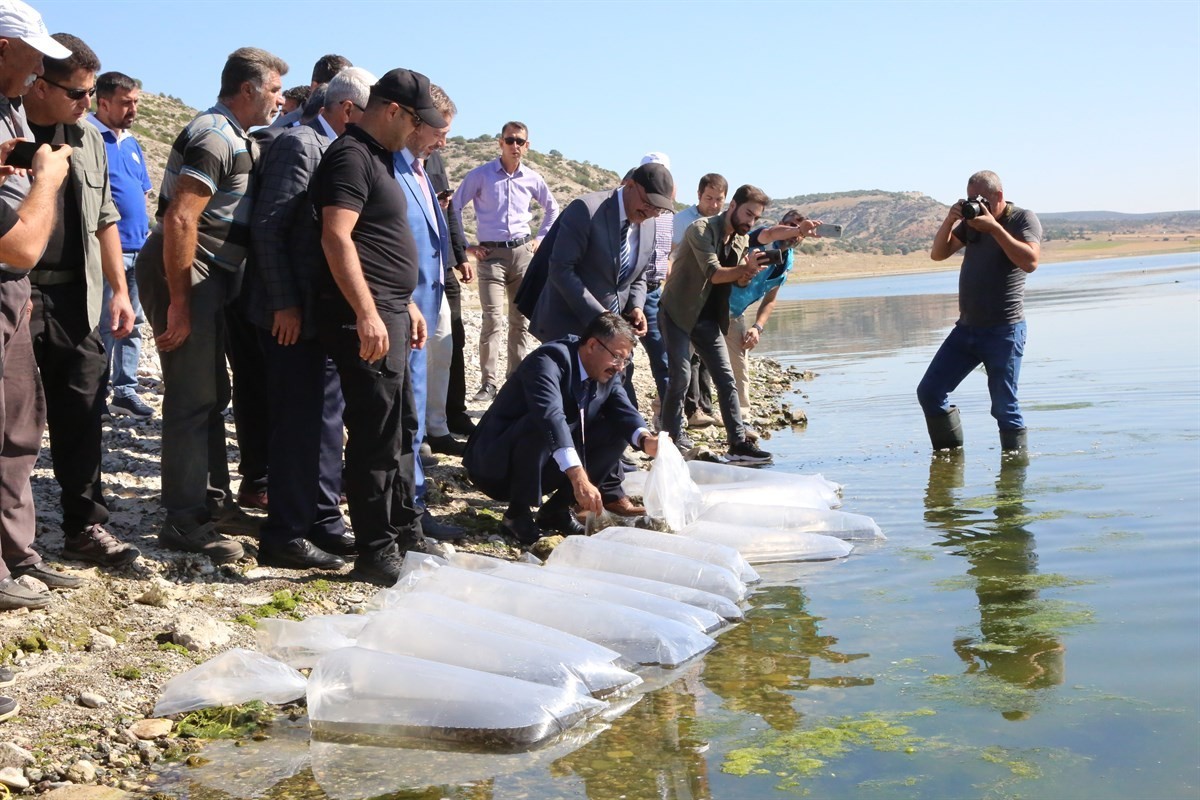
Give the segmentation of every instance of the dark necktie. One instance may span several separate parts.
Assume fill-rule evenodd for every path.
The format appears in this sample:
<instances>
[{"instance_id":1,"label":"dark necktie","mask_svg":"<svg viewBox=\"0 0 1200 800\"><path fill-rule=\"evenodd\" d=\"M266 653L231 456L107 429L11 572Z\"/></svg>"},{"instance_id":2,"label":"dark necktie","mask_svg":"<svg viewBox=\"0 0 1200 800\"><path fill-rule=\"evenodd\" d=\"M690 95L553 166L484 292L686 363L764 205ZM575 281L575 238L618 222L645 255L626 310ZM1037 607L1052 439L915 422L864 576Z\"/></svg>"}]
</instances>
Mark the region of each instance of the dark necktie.
<instances>
[{"instance_id":1,"label":"dark necktie","mask_svg":"<svg viewBox=\"0 0 1200 800\"><path fill-rule=\"evenodd\" d=\"M627 279L633 268L633 263L630 238L631 223L627 220L621 226L619 237L619 260L620 266L617 283L618 289ZM620 313L620 296L614 296L611 309L615 313Z\"/></svg>"}]
</instances>

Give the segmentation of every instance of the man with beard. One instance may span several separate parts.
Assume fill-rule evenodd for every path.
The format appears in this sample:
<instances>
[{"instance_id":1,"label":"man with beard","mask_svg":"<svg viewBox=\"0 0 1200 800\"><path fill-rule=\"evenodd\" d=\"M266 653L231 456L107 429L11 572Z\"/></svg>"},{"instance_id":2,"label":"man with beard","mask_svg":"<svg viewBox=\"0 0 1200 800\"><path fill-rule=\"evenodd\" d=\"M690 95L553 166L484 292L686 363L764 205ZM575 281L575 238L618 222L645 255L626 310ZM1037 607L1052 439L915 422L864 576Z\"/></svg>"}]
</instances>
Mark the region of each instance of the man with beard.
<instances>
[{"instance_id":1,"label":"man with beard","mask_svg":"<svg viewBox=\"0 0 1200 800\"><path fill-rule=\"evenodd\" d=\"M718 398L727 433L729 460L763 464L772 458L747 438L730 361L723 336L729 329L729 307L730 287L734 282L748 283L761 269L762 253L748 253L749 242L748 233L770 203L769 198L757 187L744 185L738 189L725 213L698 220L688 227L663 292L660 305L660 324L667 346L669 366L668 393L661 412L663 428L681 450L691 450L692 442L682 435L682 405L690 380L692 346L706 365L717 386Z\"/></svg>"},{"instance_id":2,"label":"man with beard","mask_svg":"<svg viewBox=\"0 0 1200 800\"><path fill-rule=\"evenodd\" d=\"M584 528L570 510L573 503L586 512L599 514L605 506L626 497L621 486L620 456L630 444L656 456L658 443L625 393L622 377L637 338L632 325L613 312L603 312L590 322L581 337L571 336L541 346L524 358L512 380L507 381L469 439L463 463L472 482L491 498L510 502L501 527L525 546L536 542L546 528L566 534L583 534ZM540 505L536 521L531 510Z\"/></svg>"}]
</instances>

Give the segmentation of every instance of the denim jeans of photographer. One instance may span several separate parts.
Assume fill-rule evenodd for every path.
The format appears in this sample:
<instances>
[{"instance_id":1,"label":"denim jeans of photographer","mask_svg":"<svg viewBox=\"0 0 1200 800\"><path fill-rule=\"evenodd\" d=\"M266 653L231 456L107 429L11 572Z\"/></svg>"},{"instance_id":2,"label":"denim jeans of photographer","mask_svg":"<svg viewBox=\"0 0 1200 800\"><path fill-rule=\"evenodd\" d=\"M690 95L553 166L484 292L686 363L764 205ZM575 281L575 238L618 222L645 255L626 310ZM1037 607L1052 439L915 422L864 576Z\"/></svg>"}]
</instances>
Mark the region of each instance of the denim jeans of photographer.
<instances>
[{"instance_id":1,"label":"denim jeans of photographer","mask_svg":"<svg viewBox=\"0 0 1200 800\"><path fill-rule=\"evenodd\" d=\"M997 421L999 430L1017 430L1025 427L1017 396L1019 375L1027 337L1027 323L1023 321L1014 324L980 327L957 324L937 351L917 389L918 399L926 416L950 413L949 395L981 363L985 366L991 403L991 414Z\"/></svg>"}]
</instances>

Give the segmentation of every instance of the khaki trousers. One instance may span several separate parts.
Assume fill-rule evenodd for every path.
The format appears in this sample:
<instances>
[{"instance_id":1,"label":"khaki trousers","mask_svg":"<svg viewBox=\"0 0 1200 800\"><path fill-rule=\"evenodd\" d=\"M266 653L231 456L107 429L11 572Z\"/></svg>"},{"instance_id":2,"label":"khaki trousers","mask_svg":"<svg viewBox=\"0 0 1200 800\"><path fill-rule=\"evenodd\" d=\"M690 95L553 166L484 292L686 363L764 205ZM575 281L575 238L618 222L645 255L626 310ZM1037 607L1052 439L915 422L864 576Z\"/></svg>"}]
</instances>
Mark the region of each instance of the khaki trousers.
<instances>
[{"instance_id":1,"label":"khaki trousers","mask_svg":"<svg viewBox=\"0 0 1200 800\"><path fill-rule=\"evenodd\" d=\"M507 327L507 362L506 377L512 374L526 354L536 347L537 343L530 333L528 321L516 307L514 298L534 253L531 242L515 249L493 248L486 259L478 265L478 277L482 318L480 337L480 367L482 384L498 387L503 383L499 378L499 354Z\"/></svg>"}]
</instances>

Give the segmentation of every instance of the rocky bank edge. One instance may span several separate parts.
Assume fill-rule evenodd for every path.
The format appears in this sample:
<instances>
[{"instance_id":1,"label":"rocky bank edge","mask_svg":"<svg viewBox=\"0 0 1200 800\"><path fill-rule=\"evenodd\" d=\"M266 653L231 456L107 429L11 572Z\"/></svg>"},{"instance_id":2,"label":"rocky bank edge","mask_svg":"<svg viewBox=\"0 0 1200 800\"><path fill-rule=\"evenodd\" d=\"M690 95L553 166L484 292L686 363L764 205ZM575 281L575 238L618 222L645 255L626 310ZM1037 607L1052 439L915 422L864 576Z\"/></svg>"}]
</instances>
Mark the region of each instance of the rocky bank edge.
<instances>
[{"instance_id":1,"label":"rocky bank edge","mask_svg":"<svg viewBox=\"0 0 1200 800\"><path fill-rule=\"evenodd\" d=\"M89 797L113 797L128 792L153 792L157 778L151 767L162 759L179 758L202 748L202 740L179 735L178 719L149 719L161 689L169 679L231 647L254 647L254 620L268 616L298 617L358 612L377 588L349 580L343 573L300 572L257 566L252 539L242 539L249 556L240 562L215 568L207 558L165 550L158 546L160 417L143 422L118 417L105 422L103 472L111 516L109 529L141 550L141 558L123 571L108 571L60 560L58 489L52 475L47 439L32 480L38 512L37 547L49 563L86 579L82 588L53 592L54 602L42 611L0 612L0 662L17 672L17 684L0 690L21 702L20 715L0 725L0 783L16 795L54 790L57 797L93 784ZM476 492L467 481L459 459L441 456L442 463L431 470L430 504L435 513L467 528L472 533L459 549L513 560L521 551L498 533L504 506ZM767 440L772 430L806 423L805 413L782 402L798 382L814 376L758 357L752 363L754 403L747 419ZM464 286L468 396L478 388L478 306L473 286ZM161 413L161 372L147 326L140 375L144 400ZM637 350L636 384L648 420L654 391L643 349ZM723 428L690 431L693 439L723 453ZM236 471L237 453L231 418L227 426L231 469ZM479 417L486 406L471 403L471 415Z\"/></svg>"}]
</instances>

